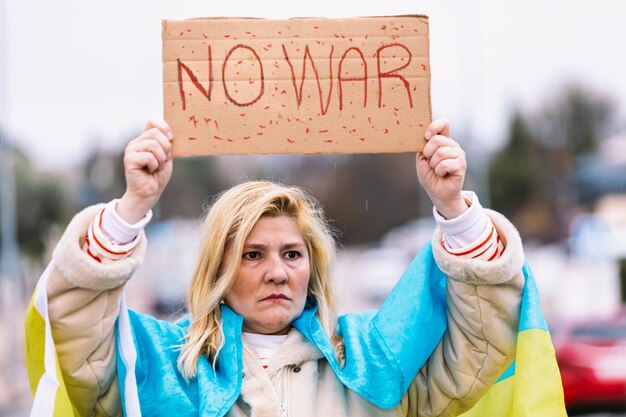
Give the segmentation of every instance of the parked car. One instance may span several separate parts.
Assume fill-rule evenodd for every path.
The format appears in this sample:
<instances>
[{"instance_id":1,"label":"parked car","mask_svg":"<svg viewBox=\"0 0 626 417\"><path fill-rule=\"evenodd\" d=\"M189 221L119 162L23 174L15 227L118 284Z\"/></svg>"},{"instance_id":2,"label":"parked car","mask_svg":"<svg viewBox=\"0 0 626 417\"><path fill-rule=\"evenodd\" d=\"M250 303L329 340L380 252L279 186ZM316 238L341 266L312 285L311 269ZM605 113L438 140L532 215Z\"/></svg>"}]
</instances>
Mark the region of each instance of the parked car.
<instances>
[{"instance_id":1,"label":"parked car","mask_svg":"<svg viewBox=\"0 0 626 417\"><path fill-rule=\"evenodd\" d=\"M574 323L560 328L556 331L554 339L556 354L562 377L566 405L568 409L581 408L617 408L626 410L626 314L621 314L613 318Z\"/></svg>"}]
</instances>

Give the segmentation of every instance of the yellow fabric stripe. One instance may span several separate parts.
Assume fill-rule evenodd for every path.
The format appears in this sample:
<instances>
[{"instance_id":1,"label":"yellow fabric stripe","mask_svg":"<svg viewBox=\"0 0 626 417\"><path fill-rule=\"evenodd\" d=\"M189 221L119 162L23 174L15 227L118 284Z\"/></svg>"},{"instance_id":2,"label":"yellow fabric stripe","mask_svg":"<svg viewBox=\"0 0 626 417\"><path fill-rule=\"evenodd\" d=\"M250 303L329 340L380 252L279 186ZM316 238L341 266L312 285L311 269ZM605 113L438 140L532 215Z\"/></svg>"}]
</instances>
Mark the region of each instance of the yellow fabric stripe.
<instances>
[{"instance_id":1,"label":"yellow fabric stripe","mask_svg":"<svg viewBox=\"0 0 626 417\"><path fill-rule=\"evenodd\" d=\"M461 417L567 417L563 396L560 374L555 357L554 349L548 332L538 329L530 329L519 333L517 346L515 375L495 384L470 411L464 413Z\"/></svg>"},{"instance_id":2,"label":"yellow fabric stripe","mask_svg":"<svg viewBox=\"0 0 626 417\"><path fill-rule=\"evenodd\" d=\"M26 336L26 361L29 381L32 395L34 396L41 378L45 372L44 360L45 342L45 320L35 307L33 302L36 295L33 295L27 313L25 320ZM72 406L64 383L59 364L55 351L56 374L60 385L56 393L55 401L55 405L53 417L59 417L78 416L74 411Z\"/></svg>"}]
</instances>

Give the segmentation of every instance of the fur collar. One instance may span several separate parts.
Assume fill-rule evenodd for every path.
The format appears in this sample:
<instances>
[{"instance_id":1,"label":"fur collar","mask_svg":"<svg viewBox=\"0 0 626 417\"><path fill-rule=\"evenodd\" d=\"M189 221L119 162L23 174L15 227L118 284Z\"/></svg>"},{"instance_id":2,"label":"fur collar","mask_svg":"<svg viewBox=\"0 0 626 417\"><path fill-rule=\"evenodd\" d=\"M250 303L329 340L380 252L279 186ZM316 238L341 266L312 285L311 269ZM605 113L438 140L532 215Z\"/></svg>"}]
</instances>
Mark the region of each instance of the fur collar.
<instances>
[{"instance_id":1,"label":"fur collar","mask_svg":"<svg viewBox=\"0 0 626 417\"><path fill-rule=\"evenodd\" d=\"M283 368L289 366L298 366L309 361L321 359L323 355L321 351L297 330L292 328L286 340L273 357L267 369L264 369L254 356L256 352L252 346L246 344L244 338L243 343L247 345L243 352L244 376L241 389L241 395L244 401L251 407L251 417L277 417L285 415L283 411L281 399L271 379Z\"/></svg>"}]
</instances>

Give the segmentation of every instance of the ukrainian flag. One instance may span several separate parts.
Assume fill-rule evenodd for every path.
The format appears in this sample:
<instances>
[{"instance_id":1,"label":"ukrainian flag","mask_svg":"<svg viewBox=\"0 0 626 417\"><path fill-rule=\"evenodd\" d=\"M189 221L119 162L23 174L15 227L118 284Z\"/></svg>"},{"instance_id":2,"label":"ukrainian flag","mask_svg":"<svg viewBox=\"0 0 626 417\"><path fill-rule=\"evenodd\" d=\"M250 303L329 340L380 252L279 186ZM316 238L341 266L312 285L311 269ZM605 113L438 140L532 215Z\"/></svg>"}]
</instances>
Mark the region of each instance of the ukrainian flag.
<instances>
[{"instance_id":1,"label":"ukrainian flag","mask_svg":"<svg viewBox=\"0 0 626 417\"><path fill-rule=\"evenodd\" d=\"M521 306L521 314L515 362L510 367L471 410L463 414L462 417L561 417L566 416L562 387L554 350L543 314L541 310L537 289L530 269L524 265L524 275L526 279ZM27 365L34 401L31 417L65 417L79 415L74 411L68 396L59 367L49 321L46 290L46 281L51 266L49 266L39 283L27 314L26 321L27 339L26 343ZM123 397L125 415L135 417L141 415L133 372L129 372L125 377ZM128 320L128 312L123 299L119 323L118 338L132 340L132 335L125 331L125 326L119 324L120 321ZM132 349L128 350L132 355L124 354L125 350L122 346L119 358L126 364L134 360ZM427 253L431 258L433 253Z\"/></svg>"},{"instance_id":2,"label":"ukrainian flag","mask_svg":"<svg viewBox=\"0 0 626 417\"><path fill-rule=\"evenodd\" d=\"M523 271L526 279L521 306L520 321L515 361L472 409L461 416L463 417L558 417L567 416L564 402L563 389L554 349L540 305L537 288L529 267L525 264Z\"/></svg>"},{"instance_id":3,"label":"ukrainian flag","mask_svg":"<svg viewBox=\"0 0 626 417\"><path fill-rule=\"evenodd\" d=\"M48 307L46 289L47 276L52 267L52 262L45 271L37 286L28 309L25 321L26 331L26 361L31 390L34 400L31 412L31 417L70 417L76 415L71 404L63 379L56 353L48 313Z\"/></svg>"}]
</instances>

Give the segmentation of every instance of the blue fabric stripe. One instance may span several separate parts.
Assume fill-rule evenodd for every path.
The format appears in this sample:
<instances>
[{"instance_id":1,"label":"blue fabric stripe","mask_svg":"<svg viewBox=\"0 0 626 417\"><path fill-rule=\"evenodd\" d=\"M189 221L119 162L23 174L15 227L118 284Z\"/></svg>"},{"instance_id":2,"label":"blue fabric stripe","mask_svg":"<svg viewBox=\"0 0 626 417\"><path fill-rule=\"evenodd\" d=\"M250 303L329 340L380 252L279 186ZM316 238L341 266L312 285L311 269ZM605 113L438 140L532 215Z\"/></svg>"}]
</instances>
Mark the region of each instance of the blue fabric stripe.
<instances>
[{"instance_id":1,"label":"blue fabric stripe","mask_svg":"<svg viewBox=\"0 0 626 417\"><path fill-rule=\"evenodd\" d=\"M515 371L516 361L513 361L513 362L507 369L498 379L496 382L497 383L502 381L506 379L515 375Z\"/></svg>"},{"instance_id":2,"label":"blue fabric stripe","mask_svg":"<svg viewBox=\"0 0 626 417\"><path fill-rule=\"evenodd\" d=\"M526 279L525 286L523 291L520 318L519 332L531 329L539 329L548 331L548 327L542 312L538 291L530 267L525 263L523 267L523 272Z\"/></svg>"},{"instance_id":3,"label":"blue fabric stripe","mask_svg":"<svg viewBox=\"0 0 626 417\"><path fill-rule=\"evenodd\" d=\"M315 308L307 308L293 325L306 337L318 346L341 381L348 387L379 407L388 409L396 406L404 395L421 367L425 364L446 329L445 292L446 276L436 267L429 242L410 264L379 311L372 311L345 315L339 318L339 335L343 337L346 348L346 363L342 369L336 361L331 343L314 314Z\"/></svg>"}]
</instances>

